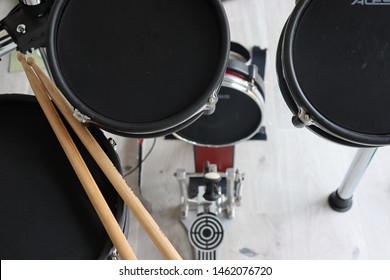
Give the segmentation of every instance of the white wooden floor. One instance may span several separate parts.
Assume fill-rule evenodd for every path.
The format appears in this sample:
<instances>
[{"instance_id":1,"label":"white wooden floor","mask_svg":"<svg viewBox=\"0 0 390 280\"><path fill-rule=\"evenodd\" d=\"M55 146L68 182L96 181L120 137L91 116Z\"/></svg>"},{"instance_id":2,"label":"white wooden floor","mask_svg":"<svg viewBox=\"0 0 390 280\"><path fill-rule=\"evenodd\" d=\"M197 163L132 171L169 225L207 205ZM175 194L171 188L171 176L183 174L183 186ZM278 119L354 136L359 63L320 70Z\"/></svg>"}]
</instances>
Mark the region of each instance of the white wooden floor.
<instances>
[{"instance_id":1,"label":"white wooden floor","mask_svg":"<svg viewBox=\"0 0 390 280\"><path fill-rule=\"evenodd\" d=\"M327 196L338 187L355 153L356 149L332 143L317 136L305 129L296 129L291 124L291 115L279 92L274 62L277 44L282 26L294 6L294 0L229 0L223 2L229 19L232 39L248 47L259 45L268 50L265 84L266 92L265 124L268 137L268 141L247 141L236 146L236 166L246 173L242 206L236 209L236 217L226 233L221 250L221 259L390 259L390 148L384 147L379 149L361 182L355 195L353 208L348 213L336 213L327 206ZM177 168L185 168L189 171L194 171L194 162L191 145L177 140L166 140L159 138L151 155L143 164L141 194L151 205L152 215L184 259L192 259L192 253L185 230L180 222L179 209L180 201L178 183L173 175ZM128 239L140 259L161 259L162 257L133 218ZM8 74L8 56L0 62L0 93L32 93L23 73ZM135 140L114 136L119 146L118 152L125 168L135 165L137 144ZM9 0L0 2L0 17L6 14L7 3L13 3ZM152 138L145 141L144 155L152 143ZM136 187L137 177L133 176L127 180Z\"/></svg>"}]
</instances>

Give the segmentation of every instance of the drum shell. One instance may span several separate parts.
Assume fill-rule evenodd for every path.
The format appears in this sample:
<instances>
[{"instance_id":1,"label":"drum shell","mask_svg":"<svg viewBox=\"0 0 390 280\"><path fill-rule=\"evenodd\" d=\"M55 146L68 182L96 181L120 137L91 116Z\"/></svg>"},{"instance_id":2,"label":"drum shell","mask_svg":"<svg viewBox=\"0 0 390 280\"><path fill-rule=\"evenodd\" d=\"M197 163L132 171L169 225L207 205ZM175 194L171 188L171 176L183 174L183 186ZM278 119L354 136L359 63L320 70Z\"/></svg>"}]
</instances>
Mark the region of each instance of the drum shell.
<instances>
[{"instance_id":1,"label":"drum shell","mask_svg":"<svg viewBox=\"0 0 390 280\"><path fill-rule=\"evenodd\" d=\"M174 134L177 138L197 146L214 147L221 147L234 145L249 139L259 132L262 122L264 107L264 86L261 78L258 74L255 80L251 81L249 77L248 65L238 61L230 60L228 66L221 89L218 96L219 100L216 106L216 110L210 115L203 116L192 124Z\"/></svg>"},{"instance_id":2,"label":"drum shell","mask_svg":"<svg viewBox=\"0 0 390 280\"><path fill-rule=\"evenodd\" d=\"M138 44L129 37L118 35L105 45L95 47L91 46L91 55L87 51L84 65L91 63L91 71L95 71L103 74L96 79L87 79L86 86L80 86L83 82L75 81L77 77L70 77L71 68L78 69L78 64L64 66L67 60L61 56L70 49L61 52L63 37L66 31L63 18L72 17L65 14L75 11L70 8L76 2L71 0L58 0L53 7L50 16L50 24L48 39L48 58L51 71L58 86L68 100L84 117L83 122L91 123L113 133L129 137L146 138L161 136L169 134L181 129L196 120L206 111L213 109L215 98L221 86L228 59L230 38L227 18L222 5L219 0L202 0L203 6L207 7L207 13L213 26L204 27L210 37L214 37L207 29L213 30L217 32L209 51L206 41L200 48L201 38L195 40L199 46L196 50L177 34L176 43L168 43L169 38L162 38L156 42L146 42L156 34L148 34L151 36ZM100 69L105 65L99 65L99 55L105 62L103 51L106 47L110 51L110 43L116 46L124 46L122 55L116 48L112 51L118 52L113 63L112 71ZM152 1L141 2L116 0L112 5L119 5L126 9L137 5L146 7L162 5L154 18L163 17L166 3L156 3ZM99 91L98 87L91 84L102 80L106 74L113 80L107 80L113 87L105 93L100 92L95 97L100 100L94 100L94 90ZM116 29L122 28L130 33L136 33L130 28L136 24L131 21L132 16L127 16ZM178 51L189 55L179 61L171 52L167 44L178 45L182 48ZM157 33L159 27L151 18L150 31L147 27L137 26L146 33L153 32ZM160 49L168 52L161 55L161 63L154 65L154 61L160 54L150 53ZM105 22L97 24L96 29L102 28L108 33L117 31L105 26ZM201 50L206 56L213 53L213 58L198 59L199 63L193 57L202 55ZM142 59L142 53L137 53L137 49L146 49L150 55ZM148 62L155 66L154 73L147 74ZM107 19L108 24L114 20L110 18L110 11L117 10L108 6ZM192 89L198 79L202 85L203 89ZM114 78L116 74L123 75L125 81L121 82ZM211 67L206 66L207 61L214 61ZM206 80L201 72L209 72ZM193 32L202 33L200 27ZM128 65L133 64L135 68L129 69ZM116 71L115 67L119 68L118 73L109 74ZM164 34L171 35L163 30L159 30ZM182 73L189 73L184 78ZM180 26L180 21L174 24ZM169 54L173 59L168 59ZM185 0L190 4L191 0ZM83 69L89 69L86 65ZM82 88L87 90L77 90ZM203 67L199 68L202 63Z\"/></svg>"},{"instance_id":3,"label":"drum shell","mask_svg":"<svg viewBox=\"0 0 390 280\"><path fill-rule=\"evenodd\" d=\"M108 259L113 250L113 246L103 226L53 132L41 109L33 96L14 94L4 94L0 96L1 118L0 123L5 136L1 139L0 164L0 192L1 248L0 254L2 259ZM128 235L129 211L113 187L72 131L68 128L71 135L113 213L124 233ZM120 161L112 146L99 129L91 127L90 131L117 169L120 170Z\"/></svg>"}]
</instances>

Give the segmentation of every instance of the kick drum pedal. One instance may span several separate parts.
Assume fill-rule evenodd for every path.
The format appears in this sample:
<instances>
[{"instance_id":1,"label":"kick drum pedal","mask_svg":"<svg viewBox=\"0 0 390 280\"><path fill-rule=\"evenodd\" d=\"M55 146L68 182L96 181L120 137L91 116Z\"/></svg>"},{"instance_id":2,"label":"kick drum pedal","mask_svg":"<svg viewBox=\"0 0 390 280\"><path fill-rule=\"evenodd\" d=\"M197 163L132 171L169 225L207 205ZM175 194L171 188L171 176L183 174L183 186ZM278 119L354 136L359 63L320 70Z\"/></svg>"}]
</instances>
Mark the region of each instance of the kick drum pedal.
<instances>
[{"instance_id":1,"label":"kick drum pedal","mask_svg":"<svg viewBox=\"0 0 390 280\"><path fill-rule=\"evenodd\" d=\"M225 173L217 172L217 166L205 161L203 173L187 173L185 169L178 169L175 175L179 183L181 198L181 220L188 232L188 238L194 250L196 260L218 260L219 250L223 240L225 232L235 216L235 207L240 205L244 176L238 169L228 168Z\"/></svg>"}]
</instances>

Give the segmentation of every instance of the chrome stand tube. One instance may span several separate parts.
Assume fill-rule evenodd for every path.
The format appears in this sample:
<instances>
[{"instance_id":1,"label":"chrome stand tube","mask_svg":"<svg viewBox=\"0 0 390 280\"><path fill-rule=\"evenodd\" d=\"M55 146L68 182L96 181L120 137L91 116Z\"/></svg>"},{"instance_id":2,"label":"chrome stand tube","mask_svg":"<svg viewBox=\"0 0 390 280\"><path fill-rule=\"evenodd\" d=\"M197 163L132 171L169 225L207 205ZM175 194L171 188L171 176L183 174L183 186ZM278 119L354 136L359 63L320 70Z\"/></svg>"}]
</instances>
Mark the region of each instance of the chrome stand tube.
<instances>
[{"instance_id":1,"label":"chrome stand tube","mask_svg":"<svg viewBox=\"0 0 390 280\"><path fill-rule=\"evenodd\" d=\"M0 27L0 58L11 52L17 48L17 46L13 41L12 39L6 31L7 30L3 29Z\"/></svg>"},{"instance_id":2,"label":"chrome stand tube","mask_svg":"<svg viewBox=\"0 0 390 280\"><path fill-rule=\"evenodd\" d=\"M48 74L51 80L54 81L53 78L53 76L50 70L49 64L48 62L47 53L45 48L39 48L39 50L38 50L43 61Z\"/></svg>"},{"instance_id":3,"label":"chrome stand tube","mask_svg":"<svg viewBox=\"0 0 390 280\"><path fill-rule=\"evenodd\" d=\"M353 194L366 170L373 157L377 150L377 148L360 148L357 152L340 186L337 191L338 195L343 199L348 199L352 198Z\"/></svg>"},{"instance_id":4,"label":"chrome stand tube","mask_svg":"<svg viewBox=\"0 0 390 280\"><path fill-rule=\"evenodd\" d=\"M352 206L352 199L355 191L360 181L366 170L377 150L375 146L374 148L362 148L358 150L343 180L339 188L329 196L329 203L331 208L339 212L344 212L349 210Z\"/></svg>"}]
</instances>

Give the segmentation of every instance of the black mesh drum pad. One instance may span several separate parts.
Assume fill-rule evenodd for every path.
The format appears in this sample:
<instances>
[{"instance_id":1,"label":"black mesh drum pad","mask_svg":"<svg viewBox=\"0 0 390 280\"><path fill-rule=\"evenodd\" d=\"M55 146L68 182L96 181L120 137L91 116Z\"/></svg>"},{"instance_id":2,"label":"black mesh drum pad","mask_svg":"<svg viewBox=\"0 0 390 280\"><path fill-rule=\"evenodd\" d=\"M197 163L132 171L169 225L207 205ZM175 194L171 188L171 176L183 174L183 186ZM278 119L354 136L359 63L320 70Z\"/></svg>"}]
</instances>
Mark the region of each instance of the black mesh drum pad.
<instances>
[{"instance_id":1,"label":"black mesh drum pad","mask_svg":"<svg viewBox=\"0 0 390 280\"><path fill-rule=\"evenodd\" d=\"M0 127L3 133L0 142L0 259L97 259L101 254L108 253L110 246L108 237L101 223L52 130L41 109L32 96L16 95L0 95ZM123 212L123 202L119 200L114 189L72 132L71 134L112 211L120 221ZM119 162L114 151L102 133L96 129L90 130L111 159L118 168Z\"/></svg>"},{"instance_id":2,"label":"black mesh drum pad","mask_svg":"<svg viewBox=\"0 0 390 280\"><path fill-rule=\"evenodd\" d=\"M66 97L73 105L97 123L114 131L145 134L171 127L191 117L203 107L213 92L218 89L222 80L228 58L229 34L226 16L219 0L119 0L107 1L85 0L57 0L51 14L48 49L50 66L56 81Z\"/></svg>"},{"instance_id":3,"label":"black mesh drum pad","mask_svg":"<svg viewBox=\"0 0 390 280\"><path fill-rule=\"evenodd\" d=\"M283 44L281 52L284 77L293 99L308 112L317 123L335 135L348 141L370 145L390 143L390 81L388 77L390 73L390 6L388 1L323 0L300 0L286 25L286 32L282 36ZM291 98L286 98L287 102L291 103Z\"/></svg>"}]
</instances>

